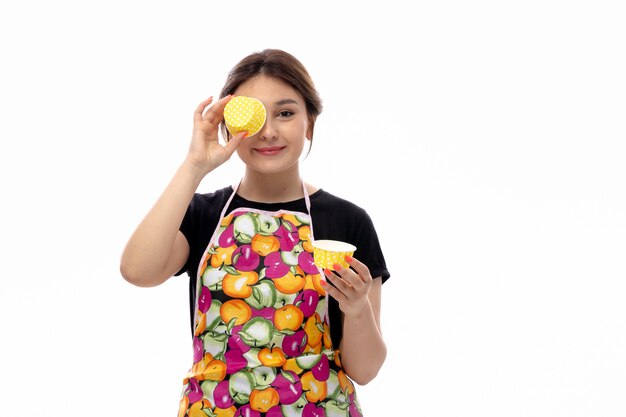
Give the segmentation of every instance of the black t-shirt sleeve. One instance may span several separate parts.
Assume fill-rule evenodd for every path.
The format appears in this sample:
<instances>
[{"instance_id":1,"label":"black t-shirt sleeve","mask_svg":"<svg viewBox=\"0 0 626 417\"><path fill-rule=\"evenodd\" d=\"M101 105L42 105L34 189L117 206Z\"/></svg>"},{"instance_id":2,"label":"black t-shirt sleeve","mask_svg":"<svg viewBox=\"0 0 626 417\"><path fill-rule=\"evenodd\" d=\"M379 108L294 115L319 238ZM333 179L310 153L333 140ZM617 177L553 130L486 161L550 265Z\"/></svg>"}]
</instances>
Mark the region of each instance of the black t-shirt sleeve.
<instances>
[{"instance_id":1,"label":"black t-shirt sleeve","mask_svg":"<svg viewBox=\"0 0 626 417\"><path fill-rule=\"evenodd\" d=\"M378 236L372 220L368 213L362 208L355 204L326 192L320 192L311 202L311 209L315 240L328 239L339 240L352 244L357 247L354 257L367 266L373 278L381 277L384 283L390 276L385 261Z\"/></svg>"},{"instance_id":2,"label":"black t-shirt sleeve","mask_svg":"<svg viewBox=\"0 0 626 417\"><path fill-rule=\"evenodd\" d=\"M355 229L354 243L357 248L354 255L358 260L367 265L373 278L381 277L383 284L390 276L383 254L378 236L372 220L365 210L359 210L360 212L357 218L357 226Z\"/></svg>"},{"instance_id":3,"label":"black t-shirt sleeve","mask_svg":"<svg viewBox=\"0 0 626 417\"><path fill-rule=\"evenodd\" d=\"M179 230L186 238L190 248L190 254L185 264L174 276L178 276L189 270L190 263L193 257L192 254L195 248L197 248L199 243L198 230L201 230L198 226L201 217L200 214L201 207L200 194L195 193L187 209Z\"/></svg>"}]
</instances>

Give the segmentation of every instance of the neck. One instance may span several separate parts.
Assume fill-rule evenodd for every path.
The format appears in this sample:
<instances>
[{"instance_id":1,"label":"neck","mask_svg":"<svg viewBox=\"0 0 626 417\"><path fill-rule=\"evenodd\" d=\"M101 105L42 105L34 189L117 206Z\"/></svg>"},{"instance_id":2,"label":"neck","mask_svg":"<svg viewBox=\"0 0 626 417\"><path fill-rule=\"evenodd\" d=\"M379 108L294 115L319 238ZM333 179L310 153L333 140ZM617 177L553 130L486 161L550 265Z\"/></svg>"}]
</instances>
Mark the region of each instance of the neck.
<instances>
[{"instance_id":1,"label":"neck","mask_svg":"<svg viewBox=\"0 0 626 417\"><path fill-rule=\"evenodd\" d=\"M243 178L237 193L244 198L251 201L263 202L270 203L292 201L303 197L302 180L297 170L292 173L261 174L247 170Z\"/></svg>"}]
</instances>

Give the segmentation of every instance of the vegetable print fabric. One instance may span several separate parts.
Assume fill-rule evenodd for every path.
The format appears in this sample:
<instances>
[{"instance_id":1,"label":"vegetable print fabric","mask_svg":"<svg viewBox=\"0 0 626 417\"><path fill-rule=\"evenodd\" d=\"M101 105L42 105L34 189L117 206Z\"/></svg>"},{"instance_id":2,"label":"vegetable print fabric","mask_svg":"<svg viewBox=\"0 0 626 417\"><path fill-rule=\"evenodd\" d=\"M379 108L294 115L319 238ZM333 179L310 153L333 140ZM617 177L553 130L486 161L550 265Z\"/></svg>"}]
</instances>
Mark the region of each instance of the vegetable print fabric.
<instances>
[{"instance_id":1,"label":"vegetable print fabric","mask_svg":"<svg viewBox=\"0 0 626 417\"><path fill-rule=\"evenodd\" d=\"M193 342L193 364L185 379L178 417L362 417L353 384L342 370L339 351L332 346L324 289L320 283L324 276L314 264L310 218L308 214L282 211L272 213L249 209L238 209L227 216L223 216L201 261L198 279Z\"/></svg>"}]
</instances>

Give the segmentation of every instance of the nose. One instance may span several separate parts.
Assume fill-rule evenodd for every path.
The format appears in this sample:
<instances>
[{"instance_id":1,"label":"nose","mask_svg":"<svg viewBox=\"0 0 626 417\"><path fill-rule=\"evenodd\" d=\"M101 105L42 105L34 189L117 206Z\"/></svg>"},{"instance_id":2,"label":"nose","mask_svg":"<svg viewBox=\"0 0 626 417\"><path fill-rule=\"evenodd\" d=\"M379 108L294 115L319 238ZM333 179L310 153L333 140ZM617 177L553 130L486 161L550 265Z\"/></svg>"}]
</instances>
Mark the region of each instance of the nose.
<instances>
[{"instance_id":1,"label":"nose","mask_svg":"<svg viewBox=\"0 0 626 417\"><path fill-rule=\"evenodd\" d=\"M277 138L277 131L270 118L267 118L264 124L259 133L259 137L261 140L270 142L276 140Z\"/></svg>"}]
</instances>

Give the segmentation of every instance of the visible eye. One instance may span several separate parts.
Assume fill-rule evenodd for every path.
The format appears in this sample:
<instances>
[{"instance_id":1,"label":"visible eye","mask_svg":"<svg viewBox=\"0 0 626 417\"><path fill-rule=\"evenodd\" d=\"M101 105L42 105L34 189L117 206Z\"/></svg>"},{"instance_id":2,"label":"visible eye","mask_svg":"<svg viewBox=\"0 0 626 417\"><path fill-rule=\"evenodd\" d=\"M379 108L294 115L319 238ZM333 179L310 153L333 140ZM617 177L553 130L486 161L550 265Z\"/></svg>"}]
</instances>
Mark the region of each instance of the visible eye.
<instances>
[{"instance_id":1,"label":"visible eye","mask_svg":"<svg viewBox=\"0 0 626 417\"><path fill-rule=\"evenodd\" d=\"M289 110L283 110L278 113L278 117L285 118L287 118L293 115L295 113Z\"/></svg>"}]
</instances>

